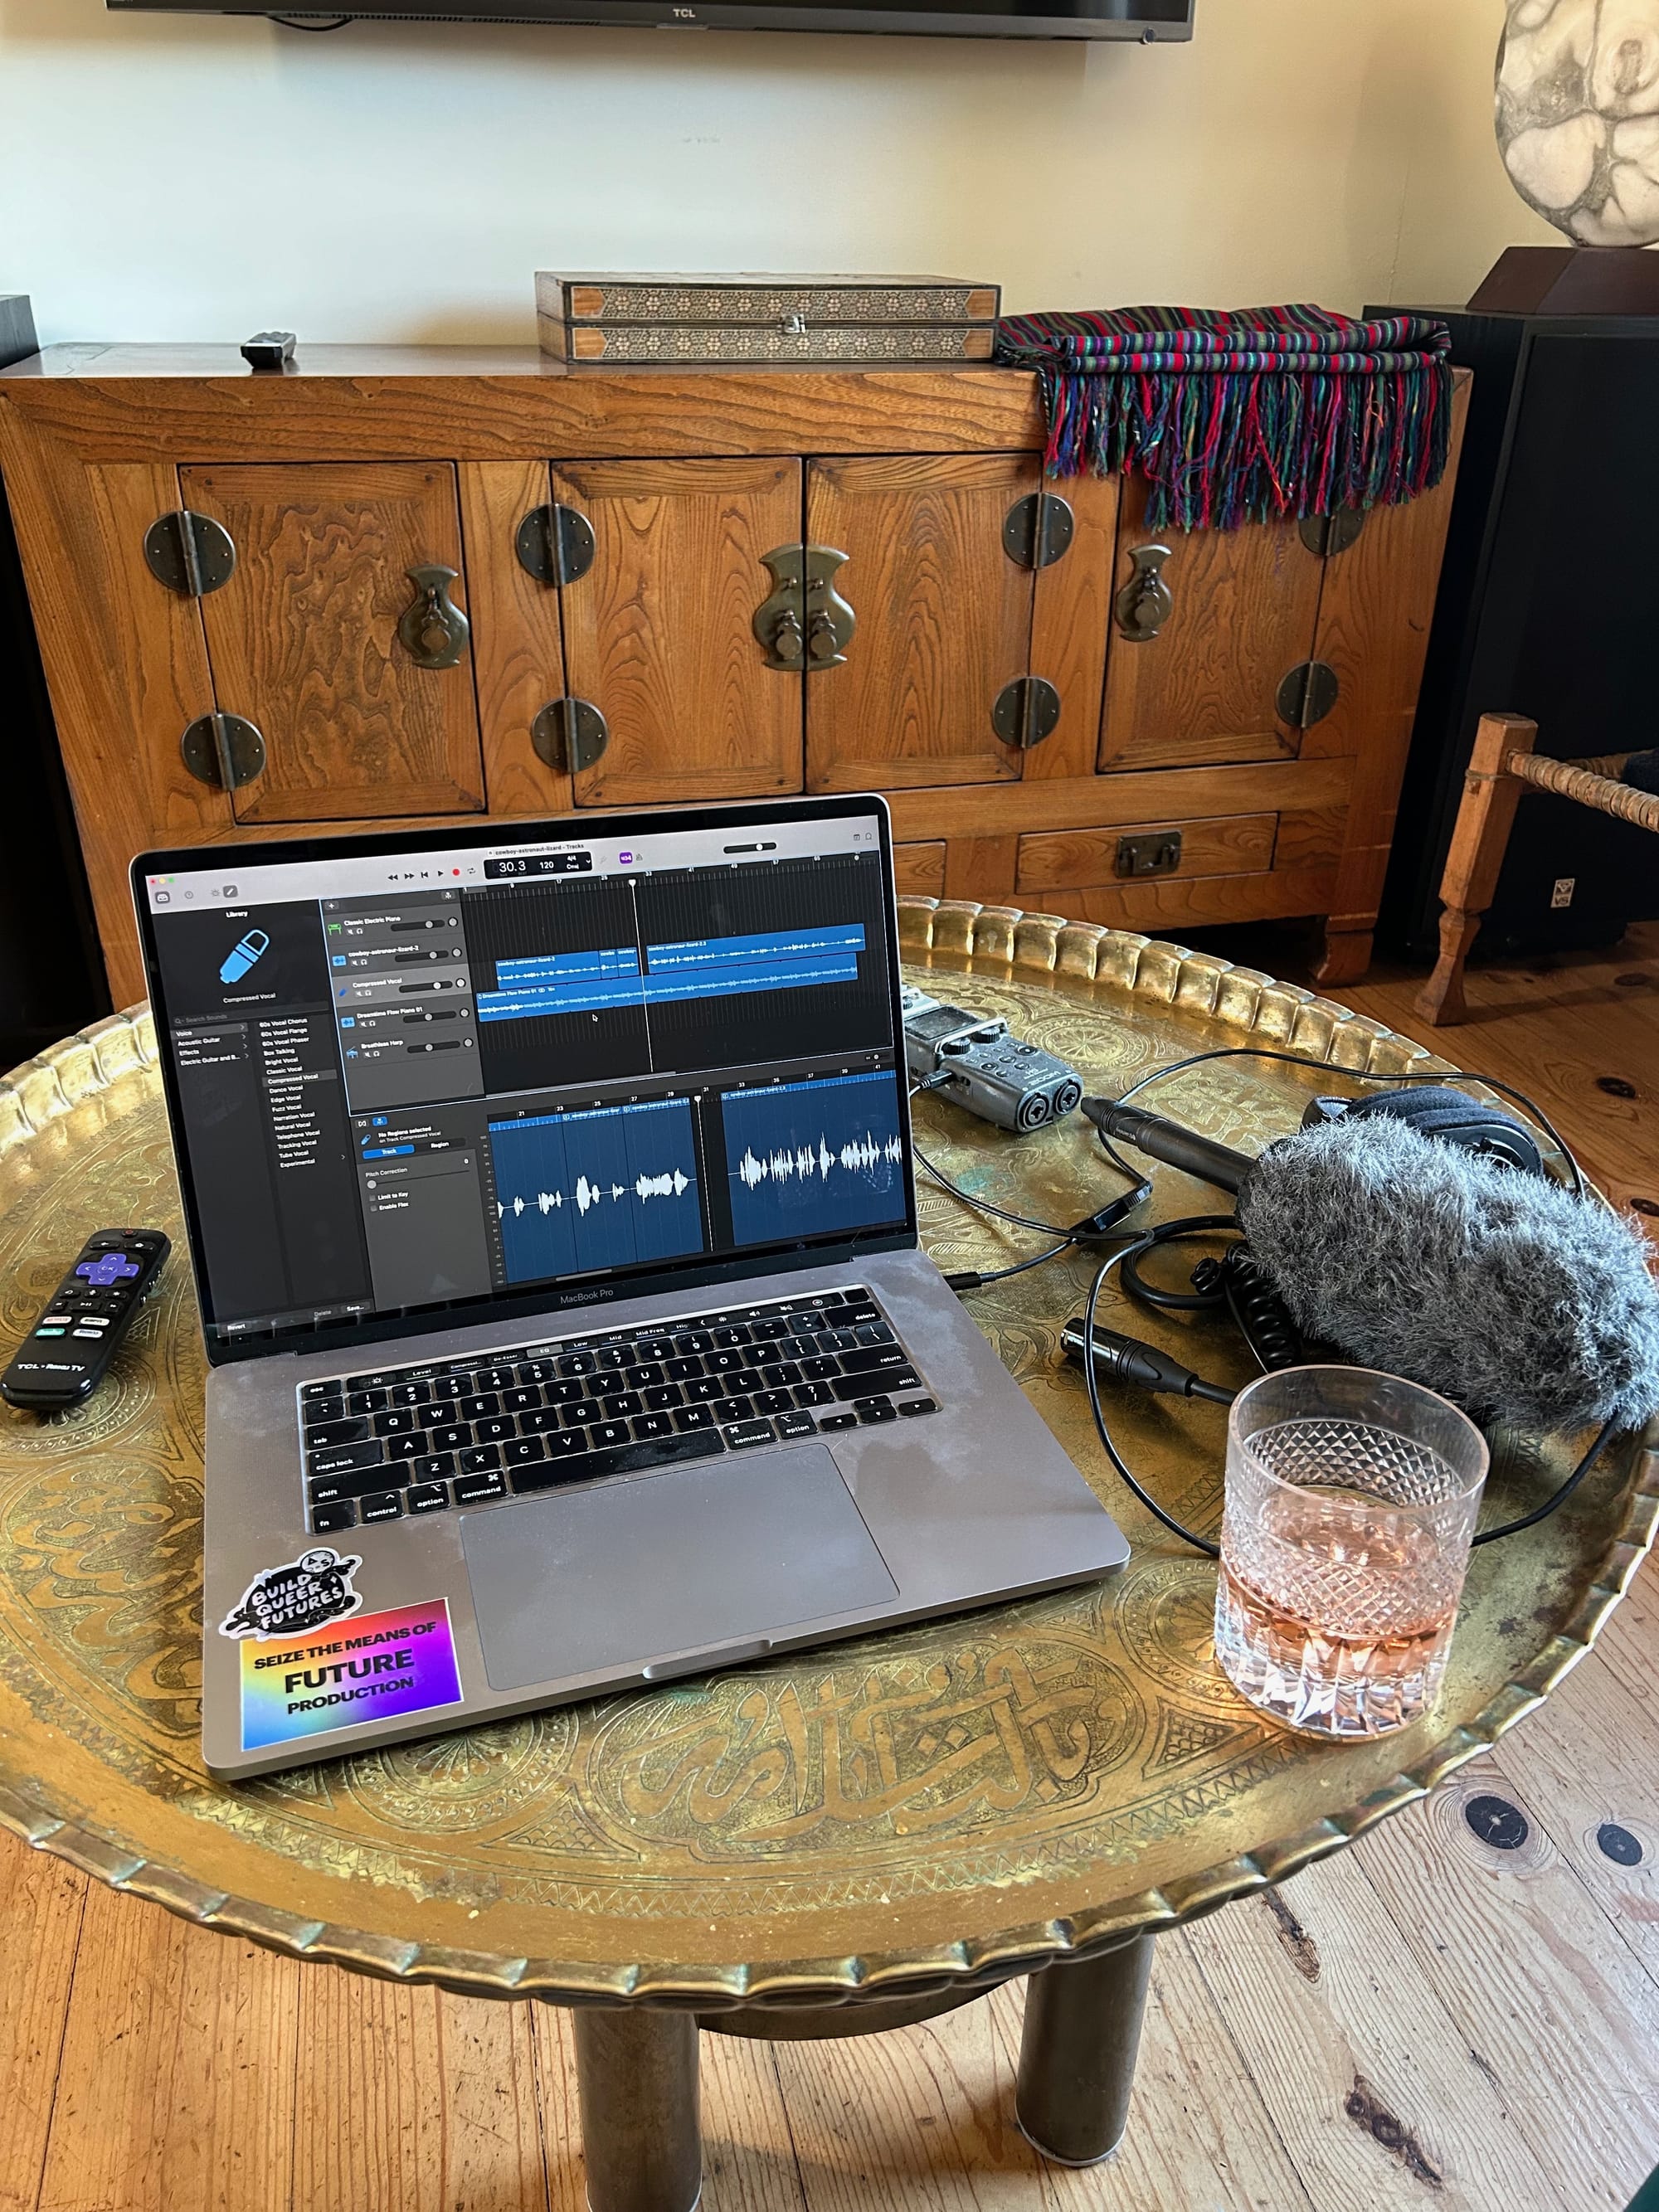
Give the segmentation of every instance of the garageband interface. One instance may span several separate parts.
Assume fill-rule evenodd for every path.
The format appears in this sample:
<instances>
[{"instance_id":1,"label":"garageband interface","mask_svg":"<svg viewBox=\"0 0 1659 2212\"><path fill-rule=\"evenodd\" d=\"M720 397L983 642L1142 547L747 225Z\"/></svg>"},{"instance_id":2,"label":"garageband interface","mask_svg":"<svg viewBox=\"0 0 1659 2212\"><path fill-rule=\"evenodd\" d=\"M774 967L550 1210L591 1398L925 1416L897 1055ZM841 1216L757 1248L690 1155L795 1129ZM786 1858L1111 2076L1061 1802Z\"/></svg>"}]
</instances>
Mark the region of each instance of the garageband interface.
<instances>
[{"instance_id":1,"label":"garageband interface","mask_svg":"<svg viewBox=\"0 0 1659 2212\"><path fill-rule=\"evenodd\" d=\"M453 1304L576 1278L602 1278L902 1228L908 1218L899 1055L893 1036L879 826L874 815L594 839L249 865L227 854L208 871L145 878L205 1275L210 1333L225 1340Z\"/></svg>"}]
</instances>

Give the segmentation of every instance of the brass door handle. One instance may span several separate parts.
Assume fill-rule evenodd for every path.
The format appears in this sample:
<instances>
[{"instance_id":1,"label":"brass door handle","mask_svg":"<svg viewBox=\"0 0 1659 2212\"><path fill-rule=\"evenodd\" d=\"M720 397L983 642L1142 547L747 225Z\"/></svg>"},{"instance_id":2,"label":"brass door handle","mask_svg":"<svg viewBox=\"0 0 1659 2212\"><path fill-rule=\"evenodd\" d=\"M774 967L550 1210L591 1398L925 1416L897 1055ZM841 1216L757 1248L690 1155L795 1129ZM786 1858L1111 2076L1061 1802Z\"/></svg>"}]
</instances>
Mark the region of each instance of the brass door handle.
<instances>
[{"instance_id":1,"label":"brass door handle","mask_svg":"<svg viewBox=\"0 0 1659 2212\"><path fill-rule=\"evenodd\" d=\"M774 590L757 610L752 621L753 632L766 651L769 667L794 672L811 672L842 664L857 623L854 610L835 589L836 574L848 557L834 549L810 544L781 545L760 557L774 579Z\"/></svg>"},{"instance_id":2,"label":"brass door handle","mask_svg":"<svg viewBox=\"0 0 1659 2212\"><path fill-rule=\"evenodd\" d=\"M857 624L854 608L836 590L836 575L848 556L830 547L810 544L804 547L805 599L807 612L807 665L812 671L842 665Z\"/></svg>"},{"instance_id":3,"label":"brass door handle","mask_svg":"<svg viewBox=\"0 0 1659 2212\"><path fill-rule=\"evenodd\" d=\"M805 656L805 641L799 617L792 605L785 609L774 625L770 640L772 665L787 669L798 669L803 665Z\"/></svg>"},{"instance_id":4,"label":"brass door handle","mask_svg":"<svg viewBox=\"0 0 1659 2212\"><path fill-rule=\"evenodd\" d=\"M1129 550L1133 571L1128 582L1117 595L1115 610L1120 633L1129 641L1150 641L1157 637L1175 611L1172 592L1163 574L1164 564L1171 557L1172 548L1163 544L1148 544Z\"/></svg>"},{"instance_id":5,"label":"brass door handle","mask_svg":"<svg viewBox=\"0 0 1659 2212\"><path fill-rule=\"evenodd\" d=\"M439 670L458 665L467 647L471 629L466 617L448 596L450 587L458 579L459 572L439 563L414 568L405 572L418 592L398 622L398 636L412 660L423 668Z\"/></svg>"}]
</instances>

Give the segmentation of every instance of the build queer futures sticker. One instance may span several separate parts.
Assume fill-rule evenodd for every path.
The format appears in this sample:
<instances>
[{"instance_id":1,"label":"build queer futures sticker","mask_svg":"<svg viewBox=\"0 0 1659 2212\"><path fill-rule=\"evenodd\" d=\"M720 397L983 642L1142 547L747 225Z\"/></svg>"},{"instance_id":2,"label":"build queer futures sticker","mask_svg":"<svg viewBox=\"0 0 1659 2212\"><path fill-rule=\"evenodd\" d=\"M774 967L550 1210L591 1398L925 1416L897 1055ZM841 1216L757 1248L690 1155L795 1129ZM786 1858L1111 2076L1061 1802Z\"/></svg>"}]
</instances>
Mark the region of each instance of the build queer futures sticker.
<instances>
[{"instance_id":1,"label":"build queer futures sticker","mask_svg":"<svg viewBox=\"0 0 1659 2212\"><path fill-rule=\"evenodd\" d=\"M447 1599L370 1613L361 1613L362 1600L351 1581L362 1561L321 1547L256 1577L219 1631L240 1644L243 1749L255 1750L377 1720L455 1705L462 1698Z\"/></svg>"}]
</instances>

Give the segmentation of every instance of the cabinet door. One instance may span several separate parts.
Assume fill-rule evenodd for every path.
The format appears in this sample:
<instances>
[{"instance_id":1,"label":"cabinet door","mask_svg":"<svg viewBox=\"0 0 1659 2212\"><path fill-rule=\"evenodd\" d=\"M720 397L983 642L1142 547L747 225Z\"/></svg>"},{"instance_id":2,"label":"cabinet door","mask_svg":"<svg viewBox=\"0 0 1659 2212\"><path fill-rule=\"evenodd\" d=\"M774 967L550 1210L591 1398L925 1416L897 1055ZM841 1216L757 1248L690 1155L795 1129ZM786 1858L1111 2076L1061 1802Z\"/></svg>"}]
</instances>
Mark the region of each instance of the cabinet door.
<instances>
[{"instance_id":1,"label":"cabinet door","mask_svg":"<svg viewBox=\"0 0 1659 2212\"><path fill-rule=\"evenodd\" d=\"M1040 489L1038 459L1031 454L828 459L809 464L807 540L847 555L835 584L858 621L842 665L813 668L807 678L808 784L816 791L936 786L1018 779L1023 755L996 735L991 712L1003 689L1030 671L1034 573L1010 558L1002 544L1003 522L1015 501Z\"/></svg>"},{"instance_id":2,"label":"cabinet door","mask_svg":"<svg viewBox=\"0 0 1659 2212\"><path fill-rule=\"evenodd\" d=\"M775 587L762 556L781 545L800 542L801 463L793 459L558 463L553 468L553 498L584 514L594 535L592 566L561 590L568 694L599 708L608 732L602 754L574 776L578 805L622 805L796 793L802 787L802 678L798 670L772 669L753 631L754 615Z\"/></svg>"},{"instance_id":3,"label":"cabinet door","mask_svg":"<svg viewBox=\"0 0 1659 2212\"><path fill-rule=\"evenodd\" d=\"M1146 483L1139 478L1123 487L1118 541L1117 584L1120 593L1136 578L1135 551L1158 545L1170 549L1159 571L1173 605L1157 635L1142 641L1127 633L1115 605L1097 763L1102 770L1270 760L1296 754L1300 733L1279 717L1275 700L1283 678L1312 656L1324 563L1304 544L1295 521L1243 525L1237 531L1153 533L1146 527Z\"/></svg>"},{"instance_id":4,"label":"cabinet door","mask_svg":"<svg viewBox=\"0 0 1659 2212\"><path fill-rule=\"evenodd\" d=\"M463 607L461 530L453 467L446 462L185 466L179 472L185 505L219 520L236 546L236 566L229 581L201 601L217 708L255 723L265 740L265 769L234 796L239 822L274 823L433 814L481 809L483 788L471 656L466 645L449 666L423 666L398 637L400 618L422 597L410 572L434 565L458 572L448 597Z\"/></svg>"}]
</instances>

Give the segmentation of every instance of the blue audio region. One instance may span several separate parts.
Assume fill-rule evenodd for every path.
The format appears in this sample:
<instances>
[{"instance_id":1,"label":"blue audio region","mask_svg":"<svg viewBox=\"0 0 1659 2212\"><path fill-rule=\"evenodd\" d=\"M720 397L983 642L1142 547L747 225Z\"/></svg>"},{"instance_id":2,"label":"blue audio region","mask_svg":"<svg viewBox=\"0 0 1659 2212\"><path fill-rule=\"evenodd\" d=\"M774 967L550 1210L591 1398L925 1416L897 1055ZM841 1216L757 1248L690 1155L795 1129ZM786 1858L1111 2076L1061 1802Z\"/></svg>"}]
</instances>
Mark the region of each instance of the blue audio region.
<instances>
[{"instance_id":1,"label":"blue audio region","mask_svg":"<svg viewBox=\"0 0 1659 2212\"><path fill-rule=\"evenodd\" d=\"M477 994L477 1013L481 1022L583 1013L744 994L855 982L866 935L862 924L647 945L644 975L633 946L501 960L496 965L497 989Z\"/></svg>"},{"instance_id":2,"label":"blue audio region","mask_svg":"<svg viewBox=\"0 0 1659 2212\"><path fill-rule=\"evenodd\" d=\"M738 1245L875 1226L903 1219L904 1188L897 1079L890 1073L814 1080L751 1091L725 1093L721 1101L734 1238Z\"/></svg>"},{"instance_id":3,"label":"blue audio region","mask_svg":"<svg viewBox=\"0 0 1659 2212\"><path fill-rule=\"evenodd\" d=\"M684 1100L662 1101L489 1124L489 1133L506 1274L514 1283L683 1256L704 1249L691 1115Z\"/></svg>"}]
</instances>

